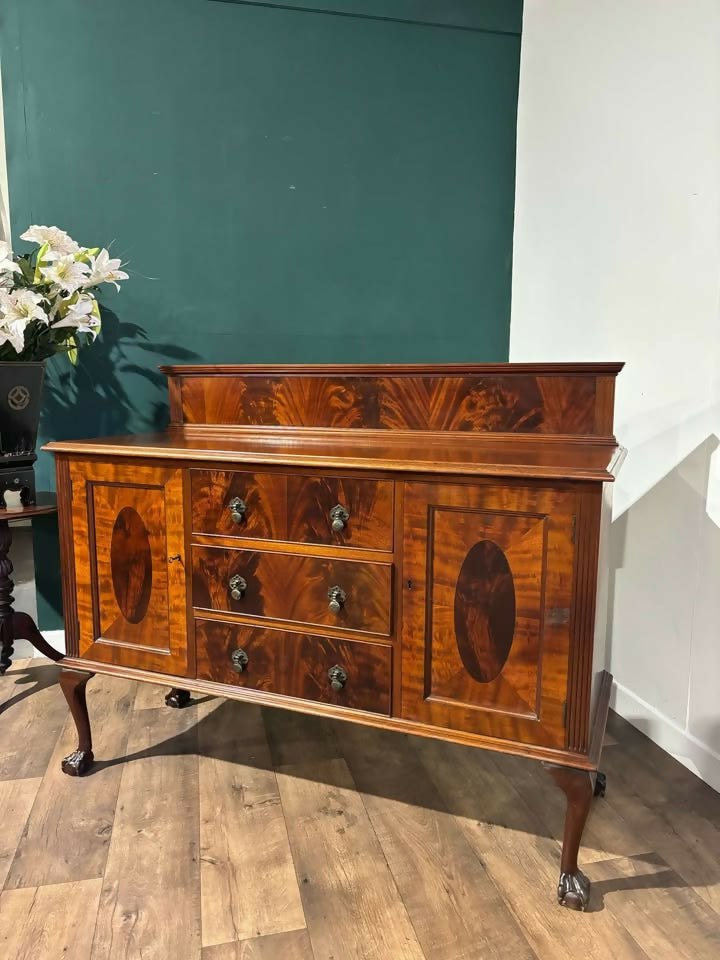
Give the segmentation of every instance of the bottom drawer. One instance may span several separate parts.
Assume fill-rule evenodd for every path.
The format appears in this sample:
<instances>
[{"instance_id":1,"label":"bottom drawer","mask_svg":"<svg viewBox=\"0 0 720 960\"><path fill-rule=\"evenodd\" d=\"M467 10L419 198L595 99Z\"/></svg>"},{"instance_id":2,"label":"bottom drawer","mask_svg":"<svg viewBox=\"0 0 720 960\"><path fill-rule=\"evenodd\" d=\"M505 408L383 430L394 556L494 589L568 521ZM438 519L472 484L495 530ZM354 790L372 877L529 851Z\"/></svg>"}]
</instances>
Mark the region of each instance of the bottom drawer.
<instances>
[{"instance_id":1,"label":"bottom drawer","mask_svg":"<svg viewBox=\"0 0 720 960\"><path fill-rule=\"evenodd\" d=\"M388 715L390 710L391 661L392 648L385 645L296 633L221 621L196 619L197 678Z\"/></svg>"}]
</instances>

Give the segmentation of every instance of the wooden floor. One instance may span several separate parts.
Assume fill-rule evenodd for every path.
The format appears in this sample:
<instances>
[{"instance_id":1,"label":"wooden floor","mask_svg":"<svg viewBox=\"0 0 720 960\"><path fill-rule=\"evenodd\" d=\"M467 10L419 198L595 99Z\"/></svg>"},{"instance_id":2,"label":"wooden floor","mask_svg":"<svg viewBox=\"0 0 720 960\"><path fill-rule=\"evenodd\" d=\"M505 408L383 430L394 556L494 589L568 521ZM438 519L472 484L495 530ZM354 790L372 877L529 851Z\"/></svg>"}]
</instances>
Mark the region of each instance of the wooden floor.
<instances>
[{"instance_id":1,"label":"wooden floor","mask_svg":"<svg viewBox=\"0 0 720 960\"><path fill-rule=\"evenodd\" d=\"M554 898L563 818L563 797L538 764L447 744L204 697L180 711L164 707L162 689L96 676L87 687L98 758L94 773L78 781L60 774L60 760L76 744L53 664L17 662L0 683L0 960L497 960L635 958L689 960L720 957L720 797L631 727L613 716L602 764L608 776L607 797L595 801L580 860L593 885L590 911L583 915L558 908Z\"/></svg>"}]
</instances>

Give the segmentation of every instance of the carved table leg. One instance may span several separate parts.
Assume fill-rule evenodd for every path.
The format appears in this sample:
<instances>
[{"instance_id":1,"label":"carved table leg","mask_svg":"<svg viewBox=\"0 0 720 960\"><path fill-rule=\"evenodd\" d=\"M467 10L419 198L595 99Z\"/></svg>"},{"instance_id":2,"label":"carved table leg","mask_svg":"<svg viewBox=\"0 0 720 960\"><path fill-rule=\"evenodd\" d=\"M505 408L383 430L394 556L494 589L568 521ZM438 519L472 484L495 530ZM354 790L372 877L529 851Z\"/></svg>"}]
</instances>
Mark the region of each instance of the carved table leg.
<instances>
[{"instance_id":1,"label":"carved table leg","mask_svg":"<svg viewBox=\"0 0 720 960\"><path fill-rule=\"evenodd\" d=\"M6 519L0 519L0 675L4 674L9 668L12 661L14 636L13 631L13 598L12 593L14 585L11 576L13 569L13 564L8 554L12 540L12 533Z\"/></svg>"},{"instance_id":2,"label":"carved table leg","mask_svg":"<svg viewBox=\"0 0 720 960\"><path fill-rule=\"evenodd\" d=\"M60 671L59 682L68 704L78 732L78 745L77 750L62 760L62 771L71 776L82 776L91 766L94 759L92 748L91 731L86 699L86 685L88 681L94 674L65 669Z\"/></svg>"},{"instance_id":3,"label":"carved table leg","mask_svg":"<svg viewBox=\"0 0 720 960\"><path fill-rule=\"evenodd\" d=\"M566 795L567 803L561 861L561 870L558 887L558 900L560 904L574 910L584 911L588 904L590 891L590 880L579 870L577 859L583 831L588 814L594 790L592 774L588 771L544 763L546 769Z\"/></svg>"},{"instance_id":4,"label":"carved table leg","mask_svg":"<svg viewBox=\"0 0 720 960\"><path fill-rule=\"evenodd\" d=\"M28 640L42 655L56 662L63 659L63 655L50 646L40 632L29 614L13 611L13 592L14 584L12 579L13 565L8 553L12 543L12 532L7 519L0 516L0 675L4 674L11 665L14 641L22 639ZM0 494L0 504L4 502Z\"/></svg>"},{"instance_id":5,"label":"carved table leg","mask_svg":"<svg viewBox=\"0 0 720 960\"><path fill-rule=\"evenodd\" d=\"M175 708L182 708L188 705L191 700L191 695L189 691L177 688L172 688L166 696L165 699L165 703L169 706Z\"/></svg>"},{"instance_id":6,"label":"carved table leg","mask_svg":"<svg viewBox=\"0 0 720 960\"><path fill-rule=\"evenodd\" d=\"M52 647L41 634L33 620L28 614L21 612L14 612L12 616L12 629L15 640L26 639L44 656L51 660L57 662L63 659L64 655Z\"/></svg>"}]
</instances>

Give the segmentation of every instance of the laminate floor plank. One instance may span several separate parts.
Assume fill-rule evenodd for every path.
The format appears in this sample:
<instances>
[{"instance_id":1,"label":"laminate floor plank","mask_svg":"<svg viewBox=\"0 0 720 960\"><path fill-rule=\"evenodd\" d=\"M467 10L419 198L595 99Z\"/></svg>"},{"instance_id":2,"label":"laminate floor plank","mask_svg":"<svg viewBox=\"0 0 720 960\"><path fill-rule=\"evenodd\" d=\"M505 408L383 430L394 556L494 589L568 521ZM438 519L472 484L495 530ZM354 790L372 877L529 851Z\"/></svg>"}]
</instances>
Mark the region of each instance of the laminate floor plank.
<instances>
[{"instance_id":1,"label":"laminate floor plank","mask_svg":"<svg viewBox=\"0 0 720 960\"><path fill-rule=\"evenodd\" d=\"M3 889L10 867L41 782L40 778L14 781L0 781L0 815L2 826L0 833L0 890Z\"/></svg>"},{"instance_id":2,"label":"laminate floor plank","mask_svg":"<svg viewBox=\"0 0 720 960\"><path fill-rule=\"evenodd\" d=\"M265 725L273 763L277 767L302 762L340 758L342 753L337 737L338 722L323 717L272 708L263 708L262 713Z\"/></svg>"},{"instance_id":3,"label":"laminate floor plank","mask_svg":"<svg viewBox=\"0 0 720 960\"><path fill-rule=\"evenodd\" d=\"M424 956L363 804L344 760L332 759L288 766L278 769L278 781L312 947L317 960L424 960Z\"/></svg>"},{"instance_id":4,"label":"laminate floor plank","mask_svg":"<svg viewBox=\"0 0 720 960\"><path fill-rule=\"evenodd\" d=\"M90 960L94 926L102 881L96 879L6 891L0 894L0 956L5 960Z\"/></svg>"},{"instance_id":5,"label":"laminate floor plank","mask_svg":"<svg viewBox=\"0 0 720 960\"><path fill-rule=\"evenodd\" d=\"M509 780L530 809L542 811L542 821L549 834L561 844L563 835L566 804L565 795L540 763L529 761L523 758L494 753L489 759L490 764ZM627 822L616 807L606 802L604 798L598 797L593 800L583 835L580 857L581 863L586 864L595 860L606 860L618 857L635 857L654 852L652 845Z\"/></svg>"},{"instance_id":6,"label":"laminate floor plank","mask_svg":"<svg viewBox=\"0 0 720 960\"><path fill-rule=\"evenodd\" d=\"M559 907L553 894L558 881L560 845L544 825L542 807L529 807L515 786L494 763L491 755L463 747L418 739L416 746L427 770L449 808L455 815L473 849L481 859L540 960L575 960L579 956L591 960L651 960L619 921L606 910L597 910L597 895L592 891L589 911L581 915Z\"/></svg>"},{"instance_id":7,"label":"laminate floor plank","mask_svg":"<svg viewBox=\"0 0 720 960\"><path fill-rule=\"evenodd\" d=\"M61 759L76 749L77 731L65 705L66 722L51 756L6 881L7 888L55 884L101 877L105 866L126 750L129 718L135 694L135 682L116 678L95 676L88 683L87 696L93 731L94 749L97 763L91 774L83 778L70 777L61 772Z\"/></svg>"},{"instance_id":8,"label":"laminate floor plank","mask_svg":"<svg viewBox=\"0 0 720 960\"><path fill-rule=\"evenodd\" d=\"M608 776L607 796L594 801L581 848L581 865L594 885L588 914L564 911L555 900L565 800L538 763L284 711L197 696L183 711L164 706L165 687L95 676L87 687L98 761L94 772L78 781L60 773L59 759L75 747L75 732L56 681L57 667L34 659L16 662L0 683L0 834L0 960L358 960L484 960L535 957L539 960L712 960L720 955L720 796L624 721L612 718L601 766Z\"/></svg>"},{"instance_id":9,"label":"laminate floor plank","mask_svg":"<svg viewBox=\"0 0 720 960\"><path fill-rule=\"evenodd\" d=\"M152 683L141 683L137 685L137 691L134 704L134 710L151 709L159 709L165 707L164 699L170 688L166 686Z\"/></svg>"},{"instance_id":10,"label":"laminate floor plank","mask_svg":"<svg viewBox=\"0 0 720 960\"><path fill-rule=\"evenodd\" d=\"M0 726L3 746L0 752L0 780L34 779L43 776L68 713L66 701L57 684L59 668L46 659L20 661L14 663L6 674L0 677Z\"/></svg>"},{"instance_id":11,"label":"laminate floor plank","mask_svg":"<svg viewBox=\"0 0 720 960\"><path fill-rule=\"evenodd\" d=\"M202 960L314 960L313 954L307 930L299 930L286 933L282 933L204 948L202 952Z\"/></svg>"},{"instance_id":12,"label":"laminate floor plank","mask_svg":"<svg viewBox=\"0 0 720 960\"><path fill-rule=\"evenodd\" d=\"M129 757L123 765L117 807L103 883L91 960L201 960L200 876L199 871L199 804L197 739L197 717L192 710L173 710L164 706L155 710L141 710L132 714L127 748Z\"/></svg>"},{"instance_id":13,"label":"laminate floor plank","mask_svg":"<svg viewBox=\"0 0 720 960\"><path fill-rule=\"evenodd\" d=\"M245 940L305 928L305 921L275 773L273 768L260 707L235 701L213 701L200 707L199 744L200 831L203 947ZM259 946L246 956L262 956Z\"/></svg>"},{"instance_id":14,"label":"laminate floor plank","mask_svg":"<svg viewBox=\"0 0 720 960\"><path fill-rule=\"evenodd\" d=\"M533 960L536 956L454 817L450 814L405 735L346 724L338 732L345 757L358 790L362 792L366 809L426 957L437 960Z\"/></svg>"},{"instance_id":15,"label":"laminate floor plank","mask_svg":"<svg viewBox=\"0 0 720 960\"><path fill-rule=\"evenodd\" d=\"M680 876L658 857L653 862L645 861L639 867L635 860L624 858L590 864L587 873L608 910L613 913L653 960L716 960L720 955L720 916L687 885Z\"/></svg>"},{"instance_id":16,"label":"laminate floor plank","mask_svg":"<svg viewBox=\"0 0 720 960\"><path fill-rule=\"evenodd\" d=\"M622 746L621 756L626 767L632 767L632 777L638 793L645 797L647 806L654 807L668 802L685 803L706 800L713 808L716 815L720 814L720 795L678 761L626 720L611 712L608 722L610 733ZM601 768L605 766L605 754L602 755Z\"/></svg>"},{"instance_id":17,"label":"laminate floor plank","mask_svg":"<svg viewBox=\"0 0 720 960\"><path fill-rule=\"evenodd\" d=\"M635 763L624 751L623 747L619 745L607 750L603 758L603 765L608 777L607 793L604 801L608 806L617 810L633 831L675 871L681 876L688 885L720 915L720 816L711 820L704 814L709 812L705 803L703 813L696 812L697 795L682 801L665 801L651 806L646 795L640 793L634 775ZM652 785L643 780L643 787L652 791ZM685 771L691 781L696 779L689 771ZM688 791L695 787L690 781ZM657 773L662 778L662 767Z\"/></svg>"}]
</instances>

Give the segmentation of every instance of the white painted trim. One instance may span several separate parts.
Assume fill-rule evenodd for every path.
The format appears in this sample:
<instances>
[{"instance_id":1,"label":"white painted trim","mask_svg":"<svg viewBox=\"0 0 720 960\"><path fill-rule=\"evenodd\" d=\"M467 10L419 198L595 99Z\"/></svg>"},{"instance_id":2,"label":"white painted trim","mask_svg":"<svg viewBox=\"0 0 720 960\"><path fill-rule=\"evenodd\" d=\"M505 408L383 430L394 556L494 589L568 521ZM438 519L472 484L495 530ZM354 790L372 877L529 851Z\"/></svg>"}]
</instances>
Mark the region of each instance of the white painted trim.
<instances>
[{"instance_id":1,"label":"white painted trim","mask_svg":"<svg viewBox=\"0 0 720 960\"><path fill-rule=\"evenodd\" d=\"M63 654L66 652L65 635L64 630L42 630L42 635L50 645ZM41 655L38 651L34 650L33 653L33 657L40 657Z\"/></svg>"},{"instance_id":2,"label":"white painted trim","mask_svg":"<svg viewBox=\"0 0 720 960\"><path fill-rule=\"evenodd\" d=\"M3 107L1 73L0 75L0 240L10 241L10 228L9 195L7 173Z\"/></svg>"},{"instance_id":3,"label":"white painted trim","mask_svg":"<svg viewBox=\"0 0 720 960\"><path fill-rule=\"evenodd\" d=\"M614 682L611 696L611 706L621 716L644 733L658 745L720 793L720 756L710 747L621 684Z\"/></svg>"}]
</instances>

